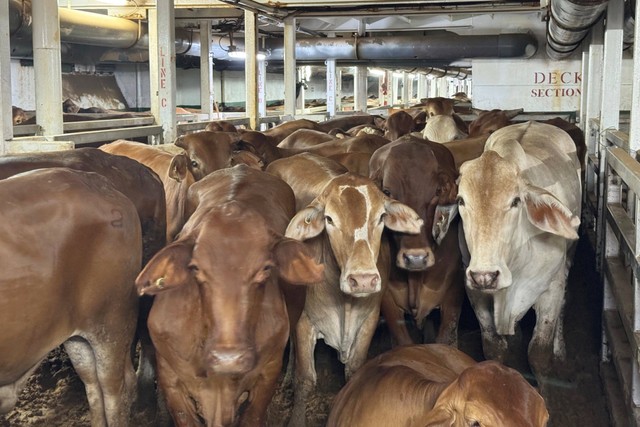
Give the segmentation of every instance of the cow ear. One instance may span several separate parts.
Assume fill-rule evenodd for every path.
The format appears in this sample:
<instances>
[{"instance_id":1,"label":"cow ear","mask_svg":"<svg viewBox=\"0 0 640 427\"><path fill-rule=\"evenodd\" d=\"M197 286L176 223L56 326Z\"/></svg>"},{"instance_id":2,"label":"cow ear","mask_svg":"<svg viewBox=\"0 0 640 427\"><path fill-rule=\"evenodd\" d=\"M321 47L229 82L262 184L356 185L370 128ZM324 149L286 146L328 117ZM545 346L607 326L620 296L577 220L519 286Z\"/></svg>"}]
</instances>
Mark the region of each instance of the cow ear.
<instances>
[{"instance_id":1,"label":"cow ear","mask_svg":"<svg viewBox=\"0 0 640 427\"><path fill-rule=\"evenodd\" d=\"M280 277L289 283L306 285L320 282L323 279L324 265L316 262L309 249L305 244L299 241L288 238L284 238L275 245L275 257Z\"/></svg>"},{"instance_id":2,"label":"cow ear","mask_svg":"<svg viewBox=\"0 0 640 427\"><path fill-rule=\"evenodd\" d=\"M446 235L450 227L454 220L458 215L458 204L454 203L449 205L440 205L436 206L435 214L432 229L432 235L437 244L439 245Z\"/></svg>"},{"instance_id":3,"label":"cow ear","mask_svg":"<svg viewBox=\"0 0 640 427\"><path fill-rule=\"evenodd\" d=\"M455 178L452 174L444 171L440 171L437 176L438 182L436 193L438 197L438 205L446 205L454 203L456 199L458 190Z\"/></svg>"},{"instance_id":4,"label":"cow ear","mask_svg":"<svg viewBox=\"0 0 640 427\"><path fill-rule=\"evenodd\" d=\"M188 168L189 160L188 156L184 154L179 154L174 156L169 167L169 177L179 182L183 181L186 177L188 172Z\"/></svg>"},{"instance_id":5,"label":"cow ear","mask_svg":"<svg viewBox=\"0 0 640 427\"><path fill-rule=\"evenodd\" d=\"M296 240L303 241L314 237L320 234L325 229L324 220L324 208L320 208L316 204L312 203L307 207L301 210L293 217L288 226L285 233L285 236Z\"/></svg>"},{"instance_id":6,"label":"cow ear","mask_svg":"<svg viewBox=\"0 0 640 427\"><path fill-rule=\"evenodd\" d=\"M190 242L180 241L169 245L164 248L153 257L138 276L135 282L139 295L154 295L168 289L173 289L190 282L191 278L191 273L189 266L192 256L194 242Z\"/></svg>"},{"instance_id":7,"label":"cow ear","mask_svg":"<svg viewBox=\"0 0 640 427\"><path fill-rule=\"evenodd\" d=\"M506 117L507 117L510 119L512 119L523 112L525 110L522 108L518 108L520 109L505 110L503 111Z\"/></svg>"},{"instance_id":8,"label":"cow ear","mask_svg":"<svg viewBox=\"0 0 640 427\"><path fill-rule=\"evenodd\" d=\"M471 108L471 109L474 114L479 115L484 112L488 110L484 110L476 108Z\"/></svg>"},{"instance_id":9,"label":"cow ear","mask_svg":"<svg viewBox=\"0 0 640 427\"><path fill-rule=\"evenodd\" d=\"M384 218L384 223L387 228L396 231L411 234L418 234L423 225L423 221L413 209L406 205L387 197L385 199L385 208L386 214Z\"/></svg>"},{"instance_id":10,"label":"cow ear","mask_svg":"<svg viewBox=\"0 0 640 427\"><path fill-rule=\"evenodd\" d=\"M175 145L182 148L186 150L187 146L184 135L179 137L174 141L174 145Z\"/></svg>"},{"instance_id":11,"label":"cow ear","mask_svg":"<svg viewBox=\"0 0 640 427\"><path fill-rule=\"evenodd\" d=\"M532 224L544 231L558 235L571 240L579 239L576 230L580 223L580 219L576 216L553 195L541 188L528 185L525 195L525 201L528 218Z\"/></svg>"}]
</instances>

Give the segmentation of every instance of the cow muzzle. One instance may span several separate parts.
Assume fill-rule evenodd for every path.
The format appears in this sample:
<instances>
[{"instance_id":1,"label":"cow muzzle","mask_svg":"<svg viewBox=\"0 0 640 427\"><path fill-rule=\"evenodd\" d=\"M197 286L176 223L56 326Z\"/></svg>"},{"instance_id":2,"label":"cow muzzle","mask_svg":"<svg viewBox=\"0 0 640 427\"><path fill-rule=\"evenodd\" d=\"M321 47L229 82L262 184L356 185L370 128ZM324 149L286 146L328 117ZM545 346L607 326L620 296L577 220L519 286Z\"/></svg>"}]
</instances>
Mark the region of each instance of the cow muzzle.
<instances>
[{"instance_id":1,"label":"cow muzzle","mask_svg":"<svg viewBox=\"0 0 640 427\"><path fill-rule=\"evenodd\" d=\"M422 271L434 265L435 259L433 252L431 248L424 249L408 249L400 250L396 259L396 265L400 268L412 271Z\"/></svg>"},{"instance_id":2,"label":"cow muzzle","mask_svg":"<svg viewBox=\"0 0 640 427\"><path fill-rule=\"evenodd\" d=\"M486 291L497 290L499 283L500 270L473 270L467 269L467 276L468 282L474 289Z\"/></svg>"},{"instance_id":3,"label":"cow muzzle","mask_svg":"<svg viewBox=\"0 0 640 427\"><path fill-rule=\"evenodd\" d=\"M342 292L355 297L360 297L369 295L381 291L381 280L380 275L376 272L372 272L370 273L352 273L341 279L341 288Z\"/></svg>"},{"instance_id":4,"label":"cow muzzle","mask_svg":"<svg viewBox=\"0 0 640 427\"><path fill-rule=\"evenodd\" d=\"M217 347L208 352L207 361L207 365L210 371L216 374L237 375L241 375L246 373L255 367L256 361L256 355L254 350L249 348Z\"/></svg>"}]
</instances>

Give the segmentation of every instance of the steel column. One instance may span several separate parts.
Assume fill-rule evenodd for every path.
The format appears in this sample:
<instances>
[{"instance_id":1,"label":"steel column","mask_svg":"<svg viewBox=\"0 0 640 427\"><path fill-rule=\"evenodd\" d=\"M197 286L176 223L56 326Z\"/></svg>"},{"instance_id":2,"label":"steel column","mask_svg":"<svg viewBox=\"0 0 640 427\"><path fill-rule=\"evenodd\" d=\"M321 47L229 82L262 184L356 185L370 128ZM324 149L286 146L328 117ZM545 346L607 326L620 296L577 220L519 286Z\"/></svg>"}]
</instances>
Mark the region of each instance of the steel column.
<instances>
[{"instance_id":1,"label":"steel column","mask_svg":"<svg viewBox=\"0 0 640 427\"><path fill-rule=\"evenodd\" d=\"M32 5L33 27L33 54L35 74L35 86L36 118L37 124L41 126L43 136L50 136L63 134L61 61L59 15L57 2L47 1L34 1Z\"/></svg>"},{"instance_id":2,"label":"steel column","mask_svg":"<svg viewBox=\"0 0 640 427\"><path fill-rule=\"evenodd\" d=\"M13 139L12 107L11 84L10 49L9 22L9 11L8 2L1 2L0 7L0 102L0 155L7 154L7 146L4 142Z\"/></svg>"},{"instance_id":3,"label":"steel column","mask_svg":"<svg viewBox=\"0 0 640 427\"><path fill-rule=\"evenodd\" d=\"M418 74L418 78L417 97L418 101L423 98L424 98L428 97L427 90L427 81L426 75L422 74Z\"/></svg>"},{"instance_id":4,"label":"steel column","mask_svg":"<svg viewBox=\"0 0 640 427\"><path fill-rule=\"evenodd\" d=\"M200 34L200 46L201 50L200 61L200 88L201 112L208 115L208 120L213 118L214 91L213 80L213 63L212 36L211 32L212 24L212 20L199 20Z\"/></svg>"},{"instance_id":5,"label":"steel column","mask_svg":"<svg viewBox=\"0 0 640 427\"><path fill-rule=\"evenodd\" d=\"M634 31L633 62L633 71L630 126L629 141L629 147L631 154L640 149L640 20L640 7L636 6L636 10ZM636 253L640 253L640 238L636 238Z\"/></svg>"},{"instance_id":6,"label":"steel column","mask_svg":"<svg viewBox=\"0 0 640 427\"><path fill-rule=\"evenodd\" d=\"M258 75L257 64L258 42L257 15L253 12L245 10L244 14L245 30L245 84L246 114L250 121L250 129L258 130Z\"/></svg>"},{"instance_id":7,"label":"steel column","mask_svg":"<svg viewBox=\"0 0 640 427\"><path fill-rule=\"evenodd\" d=\"M266 60L259 60L257 68L257 78L258 114L259 117L264 117L267 115L266 104Z\"/></svg>"},{"instance_id":8,"label":"steel column","mask_svg":"<svg viewBox=\"0 0 640 427\"><path fill-rule=\"evenodd\" d=\"M296 66L295 45L296 41L295 18L286 18L284 21L284 102L284 114L293 117L295 116L296 88L296 79L297 75L296 70Z\"/></svg>"},{"instance_id":9,"label":"steel column","mask_svg":"<svg viewBox=\"0 0 640 427\"><path fill-rule=\"evenodd\" d=\"M149 9L149 55L151 98L151 111L156 120L163 128L163 143L172 143L177 136L176 119L176 73L174 36L175 30L174 7L174 0L167 0L161 2L157 2L156 9Z\"/></svg>"},{"instance_id":10,"label":"steel column","mask_svg":"<svg viewBox=\"0 0 640 427\"><path fill-rule=\"evenodd\" d=\"M336 112L336 61L332 59L325 62L326 66L326 100L327 112L330 118L331 117L335 116Z\"/></svg>"},{"instance_id":11,"label":"steel column","mask_svg":"<svg viewBox=\"0 0 640 427\"><path fill-rule=\"evenodd\" d=\"M409 101L410 97L409 92L410 94L409 85L409 76L407 72L402 72L402 106L406 108L409 106Z\"/></svg>"},{"instance_id":12,"label":"steel column","mask_svg":"<svg viewBox=\"0 0 640 427\"><path fill-rule=\"evenodd\" d=\"M366 66L355 66L354 81L354 111L367 112L367 75L368 71Z\"/></svg>"}]
</instances>

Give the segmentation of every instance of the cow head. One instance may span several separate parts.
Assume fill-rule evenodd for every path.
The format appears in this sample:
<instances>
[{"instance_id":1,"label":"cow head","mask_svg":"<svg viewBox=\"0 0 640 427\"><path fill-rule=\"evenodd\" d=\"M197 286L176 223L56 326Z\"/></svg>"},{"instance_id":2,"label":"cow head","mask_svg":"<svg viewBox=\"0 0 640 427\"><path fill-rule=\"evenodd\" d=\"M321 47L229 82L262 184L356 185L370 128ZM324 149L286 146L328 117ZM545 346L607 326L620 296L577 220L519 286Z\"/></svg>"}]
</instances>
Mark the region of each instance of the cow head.
<instances>
[{"instance_id":1,"label":"cow head","mask_svg":"<svg viewBox=\"0 0 640 427\"><path fill-rule=\"evenodd\" d=\"M232 150L232 144L236 142L239 138L238 134L234 133L206 131L203 131L181 136L175 141L175 145L184 149L189 159L188 167L197 182L205 176L214 171L231 166Z\"/></svg>"},{"instance_id":2,"label":"cow head","mask_svg":"<svg viewBox=\"0 0 640 427\"><path fill-rule=\"evenodd\" d=\"M466 427L471 425L490 426L543 427L547 425L549 415L543 398L516 370L506 367L495 361L485 361L466 369L439 396L432 410L421 420L419 425L429 427L443 426Z\"/></svg>"},{"instance_id":3,"label":"cow head","mask_svg":"<svg viewBox=\"0 0 640 427\"><path fill-rule=\"evenodd\" d=\"M452 204L457 194L456 178L452 159L449 159L452 167L448 168L441 164L431 147L423 142L407 141L388 148L384 147L376 152L370 161L370 175L387 196L398 200L410 207L423 219L424 226L419 234L411 235L395 233L398 250L396 261L397 267L413 271L420 271L431 267L435 261L434 253L435 245L433 235L435 214L438 206ZM443 223L438 235L441 240L444 235L445 220L437 219ZM386 156L383 161L378 161L378 156ZM447 229L451 218L447 217Z\"/></svg>"},{"instance_id":4,"label":"cow head","mask_svg":"<svg viewBox=\"0 0 640 427\"><path fill-rule=\"evenodd\" d=\"M520 259L521 253L520 248L526 247L531 237L541 233L550 233L569 239L578 239L576 229L580 221L561 201L545 190L530 184L523 179L517 165L503 158L494 151L485 151L480 158L465 163L461 168L458 198L458 207L463 223L464 233L471 258L466 272L467 284L470 288L486 291L493 291L508 287L513 282L510 267L514 262L522 263L531 261Z\"/></svg>"},{"instance_id":5,"label":"cow head","mask_svg":"<svg viewBox=\"0 0 640 427\"><path fill-rule=\"evenodd\" d=\"M453 116L447 115L437 115L437 116L430 117L426 124L423 131L423 138L434 142L443 143L459 139L465 138L467 135L460 131Z\"/></svg>"},{"instance_id":6,"label":"cow head","mask_svg":"<svg viewBox=\"0 0 640 427\"><path fill-rule=\"evenodd\" d=\"M496 109L488 111L477 109L472 110L479 116L469 124L469 137L475 137L485 134L492 133L497 130L511 124L512 119L523 112L523 108L510 110L502 110Z\"/></svg>"},{"instance_id":7,"label":"cow head","mask_svg":"<svg viewBox=\"0 0 640 427\"><path fill-rule=\"evenodd\" d=\"M408 113L404 111L397 111L388 117L385 125L386 127L385 137L391 141L393 141L411 132L415 129L415 123L413 117Z\"/></svg>"},{"instance_id":8,"label":"cow head","mask_svg":"<svg viewBox=\"0 0 640 427\"><path fill-rule=\"evenodd\" d=\"M353 174L347 173L332 179L326 186L320 195L313 200L310 205L298 212L289 224L285 236L300 240L305 240L315 237L325 230L338 265L341 269L340 286L341 292L358 297L381 291L383 283L376 265L380 249L383 227L404 233L415 234L419 232L423 222L413 209L384 195L370 179Z\"/></svg>"},{"instance_id":9,"label":"cow head","mask_svg":"<svg viewBox=\"0 0 640 427\"><path fill-rule=\"evenodd\" d=\"M196 319L206 325L207 336L203 337L203 346L197 362L202 366L201 371L206 373L240 375L252 369L256 362L254 338L260 313L256 308L261 302L268 282L279 277L293 284L306 284L319 282L323 276L323 267L313 260L304 244L275 234L261 215L234 202L215 207L199 218L198 224L154 256L137 278L136 284L139 294L155 295L175 292L188 287L197 287L203 319ZM154 325L150 323L152 335Z\"/></svg>"}]
</instances>

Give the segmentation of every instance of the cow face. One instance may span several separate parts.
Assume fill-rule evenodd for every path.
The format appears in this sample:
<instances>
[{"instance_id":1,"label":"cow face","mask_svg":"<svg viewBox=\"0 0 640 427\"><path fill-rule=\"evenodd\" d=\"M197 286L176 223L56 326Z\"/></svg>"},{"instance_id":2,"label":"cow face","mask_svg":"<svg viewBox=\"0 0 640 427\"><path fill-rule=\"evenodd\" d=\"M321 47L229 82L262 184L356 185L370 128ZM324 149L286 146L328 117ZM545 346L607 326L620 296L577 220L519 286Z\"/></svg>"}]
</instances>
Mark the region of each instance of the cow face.
<instances>
[{"instance_id":1,"label":"cow face","mask_svg":"<svg viewBox=\"0 0 640 427\"><path fill-rule=\"evenodd\" d=\"M444 426L463 427L473 426L492 427L506 426L521 427L546 427L549 416L544 400L530 384L516 371L493 361L487 361L465 369L456 380L451 383L439 396L433 408L419 424L428 427Z\"/></svg>"},{"instance_id":2,"label":"cow face","mask_svg":"<svg viewBox=\"0 0 640 427\"><path fill-rule=\"evenodd\" d=\"M236 134L231 134L223 132L215 132L204 131L182 136L175 141L175 145L184 149L189 157L188 167L197 182L205 176L214 171L231 166L232 149L230 145L240 137Z\"/></svg>"},{"instance_id":3,"label":"cow face","mask_svg":"<svg viewBox=\"0 0 640 427\"><path fill-rule=\"evenodd\" d=\"M510 286L512 282L510 266L527 264L530 260L522 258L531 237L546 232L570 239L578 239L576 228L579 224L579 219L554 196L541 188L531 185L522 179L519 169L514 163L506 160L493 151L487 151L479 158L462 165L458 197L459 212L463 221L464 234L471 258L467 273L467 286L473 289L491 292Z\"/></svg>"},{"instance_id":4,"label":"cow face","mask_svg":"<svg viewBox=\"0 0 640 427\"><path fill-rule=\"evenodd\" d=\"M423 222L413 209L386 196L369 179L349 173L338 176L330 181L320 195L294 217L287 228L286 236L302 241L319 235L322 231L326 231L334 255L341 270L340 287L342 292L357 297L381 291L382 284L380 275L376 265L380 248L382 232L385 226L393 230L406 233L415 234L419 232Z\"/></svg>"},{"instance_id":5,"label":"cow face","mask_svg":"<svg viewBox=\"0 0 640 427\"><path fill-rule=\"evenodd\" d=\"M408 141L393 147L388 150L386 158L379 168L371 169L371 176L378 185L387 196L400 201L413 209L423 221L424 226L419 234L411 235L400 233L394 233L398 249L396 260L396 265L400 268L412 271L421 271L433 266L435 261L434 252L436 246L433 238L434 218L438 206L453 203L457 194L457 187L455 183L455 177L452 173L440 168L437 158L429 146L421 142L414 142ZM440 240L445 236L440 230L439 236ZM372 159L372 164L379 163Z\"/></svg>"},{"instance_id":6,"label":"cow face","mask_svg":"<svg viewBox=\"0 0 640 427\"><path fill-rule=\"evenodd\" d=\"M308 249L299 242L279 237L270 230L262 216L250 210L244 210L238 203L230 202L218 208L213 209L200 219L198 226L158 253L142 271L136 281L139 293L153 295L187 287L197 287L199 291L199 304L202 308L202 319L196 319L206 325L207 336L197 337L204 344L196 362L206 374L224 374L241 375L252 369L256 361L254 335L260 310L256 309L263 299L266 284L279 276L291 283L314 283L321 280L322 270L309 255ZM150 322L149 326L153 337L154 325ZM166 331L167 325L157 327Z\"/></svg>"}]
</instances>

